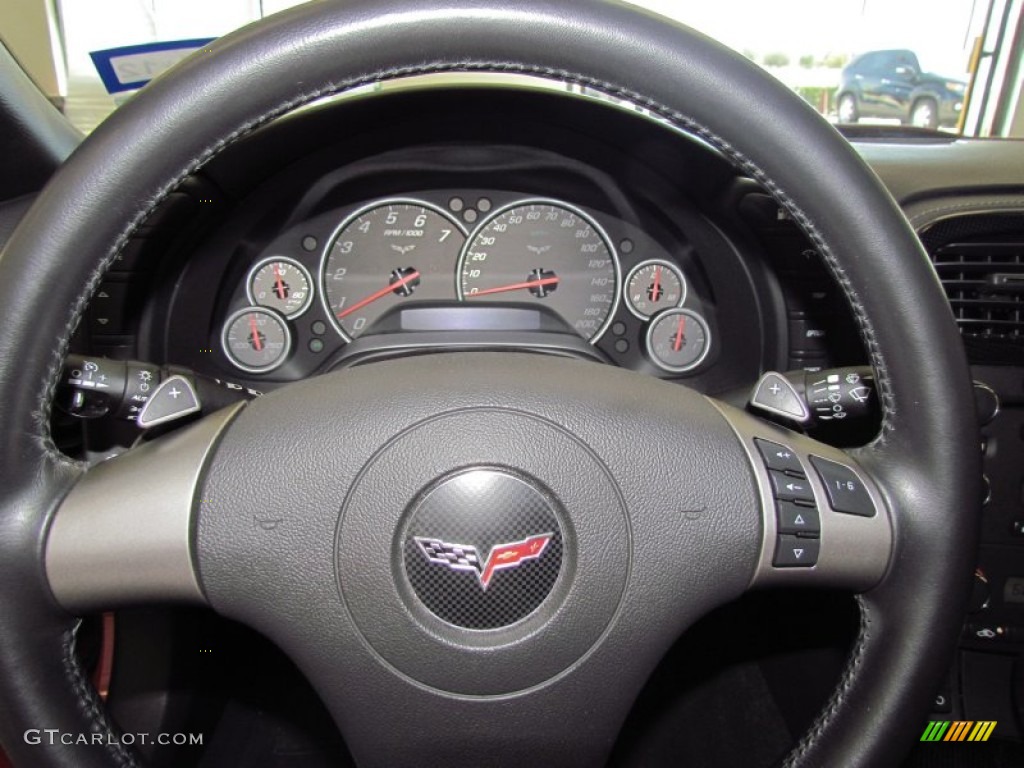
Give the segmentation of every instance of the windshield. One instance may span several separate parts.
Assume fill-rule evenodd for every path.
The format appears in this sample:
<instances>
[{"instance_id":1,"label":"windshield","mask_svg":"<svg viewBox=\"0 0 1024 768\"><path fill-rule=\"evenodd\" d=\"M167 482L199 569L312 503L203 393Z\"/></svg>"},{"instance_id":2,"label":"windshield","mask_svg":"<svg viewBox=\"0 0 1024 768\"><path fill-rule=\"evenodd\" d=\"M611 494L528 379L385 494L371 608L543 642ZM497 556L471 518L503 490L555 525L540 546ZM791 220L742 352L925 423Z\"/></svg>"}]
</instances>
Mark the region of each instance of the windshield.
<instances>
[{"instance_id":1,"label":"windshield","mask_svg":"<svg viewBox=\"0 0 1024 768\"><path fill-rule=\"evenodd\" d=\"M1018 104L1022 81L1020 46L1011 45L1022 21L1021 4L1005 0L954 0L940 5L931 0L723 0L702 4L665 0L633 0L636 4L688 24L740 52L797 92L832 122L858 125L866 133L881 125L915 136L925 130L972 136L1003 137L1024 135L1024 105ZM299 3L294 0L57 0L35 24L4 22L0 29L6 44L41 86L79 128L87 133L155 75L214 38L260 18Z\"/></svg>"}]
</instances>

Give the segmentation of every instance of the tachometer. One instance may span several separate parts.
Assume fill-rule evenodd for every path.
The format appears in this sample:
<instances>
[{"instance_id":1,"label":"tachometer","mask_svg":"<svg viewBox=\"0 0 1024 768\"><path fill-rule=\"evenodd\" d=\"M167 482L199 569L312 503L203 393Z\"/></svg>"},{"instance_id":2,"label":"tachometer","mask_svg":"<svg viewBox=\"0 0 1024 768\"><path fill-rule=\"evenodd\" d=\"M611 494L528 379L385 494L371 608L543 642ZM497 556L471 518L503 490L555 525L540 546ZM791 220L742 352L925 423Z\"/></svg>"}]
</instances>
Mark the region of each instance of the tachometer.
<instances>
[{"instance_id":1,"label":"tachometer","mask_svg":"<svg viewBox=\"0 0 1024 768\"><path fill-rule=\"evenodd\" d=\"M456 299L452 276L466 238L459 224L441 210L423 202L411 200L391 200L374 203L354 213L343 222L329 242L322 267L323 294L328 311L342 335L349 339L355 338L388 309L413 296L418 300Z\"/></svg>"},{"instance_id":2,"label":"tachometer","mask_svg":"<svg viewBox=\"0 0 1024 768\"><path fill-rule=\"evenodd\" d=\"M618 260L607 236L594 220L578 209L558 201L534 200L517 203L497 211L480 226L462 254L459 265L459 297L467 301L513 301L536 302L549 307L586 339L596 342L610 322L618 301L619 279Z\"/></svg>"}]
</instances>

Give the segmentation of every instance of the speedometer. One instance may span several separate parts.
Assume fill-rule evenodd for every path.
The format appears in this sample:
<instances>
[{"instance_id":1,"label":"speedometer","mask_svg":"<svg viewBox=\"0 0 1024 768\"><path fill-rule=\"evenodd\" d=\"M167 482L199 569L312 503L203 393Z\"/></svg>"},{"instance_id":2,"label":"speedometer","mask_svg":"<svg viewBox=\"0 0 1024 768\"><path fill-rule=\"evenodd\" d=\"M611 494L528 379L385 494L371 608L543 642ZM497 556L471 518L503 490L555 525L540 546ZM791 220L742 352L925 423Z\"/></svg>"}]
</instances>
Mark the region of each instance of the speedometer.
<instances>
[{"instance_id":1,"label":"speedometer","mask_svg":"<svg viewBox=\"0 0 1024 768\"><path fill-rule=\"evenodd\" d=\"M599 338L612 318L618 300L619 272L618 260L607 236L594 220L578 209L558 201L532 200L517 203L499 210L480 226L462 254L459 266L459 297L468 302L492 301L537 303L549 307L583 337L593 342Z\"/></svg>"}]
</instances>

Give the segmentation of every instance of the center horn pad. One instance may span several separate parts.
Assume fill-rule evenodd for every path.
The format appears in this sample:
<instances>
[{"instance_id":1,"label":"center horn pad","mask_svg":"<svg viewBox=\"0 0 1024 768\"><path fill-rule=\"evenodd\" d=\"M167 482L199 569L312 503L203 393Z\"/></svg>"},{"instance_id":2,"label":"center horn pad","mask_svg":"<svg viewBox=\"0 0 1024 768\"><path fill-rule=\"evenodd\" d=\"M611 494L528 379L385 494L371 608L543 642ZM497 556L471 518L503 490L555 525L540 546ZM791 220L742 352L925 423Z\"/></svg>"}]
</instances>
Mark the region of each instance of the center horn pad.
<instances>
[{"instance_id":1,"label":"center horn pad","mask_svg":"<svg viewBox=\"0 0 1024 768\"><path fill-rule=\"evenodd\" d=\"M631 546L630 531L622 496L608 470L592 450L564 428L535 415L498 407L453 411L419 423L388 441L365 466L345 500L336 543L336 568L342 598L368 648L395 671L431 688L464 695L499 695L535 687L569 669L596 645L616 614L628 578Z\"/></svg>"}]
</instances>

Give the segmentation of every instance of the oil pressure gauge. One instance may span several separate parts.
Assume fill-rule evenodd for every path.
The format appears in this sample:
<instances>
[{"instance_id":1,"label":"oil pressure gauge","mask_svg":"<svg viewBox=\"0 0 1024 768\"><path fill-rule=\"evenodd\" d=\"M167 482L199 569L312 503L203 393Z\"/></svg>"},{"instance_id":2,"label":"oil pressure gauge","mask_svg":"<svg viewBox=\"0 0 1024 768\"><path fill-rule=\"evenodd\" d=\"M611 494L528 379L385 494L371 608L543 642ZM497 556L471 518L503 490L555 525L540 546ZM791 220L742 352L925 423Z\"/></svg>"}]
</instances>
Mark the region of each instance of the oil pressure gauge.
<instances>
[{"instance_id":1,"label":"oil pressure gauge","mask_svg":"<svg viewBox=\"0 0 1024 768\"><path fill-rule=\"evenodd\" d=\"M711 346L711 336L708 324L700 315L690 310L677 308L664 311L653 320L647 330L646 339L647 352L652 362L661 369L670 373L684 373L697 368L706 358Z\"/></svg>"},{"instance_id":2,"label":"oil pressure gauge","mask_svg":"<svg viewBox=\"0 0 1024 768\"><path fill-rule=\"evenodd\" d=\"M677 266L659 258L638 263L630 272L625 282L624 291L626 304L631 313L645 321L662 310L681 306L686 298L686 284L684 276Z\"/></svg>"},{"instance_id":3,"label":"oil pressure gauge","mask_svg":"<svg viewBox=\"0 0 1024 768\"><path fill-rule=\"evenodd\" d=\"M306 268L294 260L286 257L270 257L259 262L250 270L246 285L248 300L254 305L266 307L276 310L287 318L293 318L302 314L310 305L312 298L312 281Z\"/></svg>"},{"instance_id":4,"label":"oil pressure gauge","mask_svg":"<svg viewBox=\"0 0 1024 768\"><path fill-rule=\"evenodd\" d=\"M224 325L221 337L223 351L233 365L240 370L250 373L265 373L277 368L285 361L291 348L291 333L285 320L276 313L266 308L243 308L229 316Z\"/></svg>"}]
</instances>

